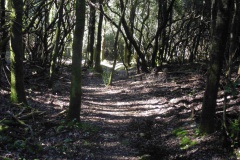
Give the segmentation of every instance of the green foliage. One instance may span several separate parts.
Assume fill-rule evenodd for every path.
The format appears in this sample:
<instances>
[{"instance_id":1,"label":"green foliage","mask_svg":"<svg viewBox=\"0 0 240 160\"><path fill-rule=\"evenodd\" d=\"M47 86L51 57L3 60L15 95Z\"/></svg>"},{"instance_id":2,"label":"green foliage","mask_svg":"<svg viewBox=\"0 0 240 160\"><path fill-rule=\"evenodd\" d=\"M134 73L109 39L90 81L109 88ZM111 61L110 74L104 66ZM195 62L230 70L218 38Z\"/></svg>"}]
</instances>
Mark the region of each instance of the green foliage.
<instances>
[{"instance_id":1,"label":"green foliage","mask_svg":"<svg viewBox=\"0 0 240 160\"><path fill-rule=\"evenodd\" d=\"M102 74L102 79L105 85L108 85L110 74L111 76L111 72L107 71L104 70Z\"/></svg>"},{"instance_id":2,"label":"green foliage","mask_svg":"<svg viewBox=\"0 0 240 160\"><path fill-rule=\"evenodd\" d=\"M182 0L176 0L174 6L174 8L178 15L180 16L184 14L184 4Z\"/></svg>"},{"instance_id":3,"label":"green foliage","mask_svg":"<svg viewBox=\"0 0 240 160\"><path fill-rule=\"evenodd\" d=\"M113 51L114 49L113 45L114 47L114 43L115 35L112 33L107 33L105 36L105 59L109 60L113 60L114 58ZM110 32L110 29L109 30Z\"/></svg>"},{"instance_id":4,"label":"green foliage","mask_svg":"<svg viewBox=\"0 0 240 160\"><path fill-rule=\"evenodd\" d=\"M1 158L4 160L11 160L13 159L2 157L0 155L0 159Z\"/></svg>"},{"instance_id":5,"label":"green foliage","mask_svg":"<svg viewBox=\"0 0 240 160\"><path fill-rule=\"evenodd\" d=\"M58 126L56 130L58 133L68 129L79 129L81 125L75 118L74 120L66 122L67 121L63 121L62 120L61 125Z\"/></svg>"},{"instance_id":6,"label":"green foliage","mask_svg":"<svg viewBox=\"0 0 240 160\"><path fill-rule=\"evenodd\" d=\"M188 136L183 136L185 137L182 137L180 142L181 148L182 149L187 149L197 144L197 142L196 141L192 141Z\"/></svg>"},{"instance_id":7,"label":"green foliage","mask_svg":"<svg viewBox=\"0 0 240 160\"><path fill-rule=\"evenodd\" d=\"M74 129L75 131L77 130L81 130L81 134L82 134L86 137L95 135L98 131L99 129L96 127L90 124L86 123L80 123L75 120L67 122L62 122L62 124L57 128L58 132L62 132L67 130ZM72 148L75 148L76 144L74 142L78 141L78 139L70 136L71 137L69 137L65 139L61 142L56 145L62 154L66 154L70 152L71 152ZM83 140L83 144L82 145L86 147L91 147L92 143L86 140Z\"/></svg>"},{"instance_id":8,"label":"green foliage","mask_svg":"<svg viewBox=\"0 0 240 160\"><path fill-rule=\"evenodd\" d=\"M86 146L91 146L91 143L89 141L85 140L83 140L83 145Z\"/></svg>"},{"instance_id":9,"label":"green foliage","mask_svg":"<svg viewBox=\"0 0 240 160\"><path fill-rule=\"evenodd\" d=\"M224 91L228 94L232 94L230 95L236 96L238 93L237 87L238 83L237 82L229 81L229 83L226 83L228 84L224 86Z\"/></svg>"},{"instance_id":10,"label":"green foliage","mask_svg":"<svg viewBox=\"0 0 240 160\"><path fill-rule=\"evenodd\" d=\"M77 129L81 130L80 129L84 131L85 132L90 132L94 133L98 132L98 128L90 124L86 123L82 123L75 121L77 120L71 120L73 121L65 122L65 121L61 123L61 125L57 127L56 131L58 132L58 133L68 129Z\"/></svg>"},{"instance_id":11,"label":"green foliage","mask_svg":"<svg viewBox=\"0 0 240 160\"><path fill-rule=\"evenodd\" d=\"M196 137L201 135L201 132L199 128L196 128L195 131L195 135Z\"/></svg>"},{"instance_id":12,"label":"green foliage","mask_svg":"<svg viewBox=\"0 0 240 160\"><path fill-rule=\"evenodd\" d=\"M25 149L26 148L26 144L25 141L21 140L16 140L13 145L16 149L20 150L20 151Z\"/></svg>"},{"instance_id":13,"label":"green foliage","mask_svg":"<svg viewBox=\"0 0 240 160\"><path fill-rule=\"evenodd\" d=\"M232 139L234 144L232 145L238 145L239 141L240 127L240 119L235 119L230 125L231 135L230 136Z\"/></svg>"},{"instance_id":14,"label":"green foliage","mask_svg":"<svg viewBox=\"0 0 240 160\"><path fill-rule=\"evenodd\" d=\"M186 146L192 142L190 138L186 136L184 136L181 140L180 144L182 145L180 146Z\"/></svg>"},{"instance_id":15,"label":"green foliage","mask_svg":"<svg viewBox=\"0 0 240 160\"><path fill-rule=\"evenodd\" d=\"M81 127L85 132L90 132L97 133L99 130L97 127L87 123L83 123L82 122Z\"/></svg>"},{"instance_id":16,"label":"green foliage","mask_svg":"<svg viewBox=\"0 0 240 160\"><path fill-rule=\"evenodd\" d=\"M177 129L173 131L173 134L177 136L178 137L180 137L180 143L181 149L182 149L184 150L189 148L197 144L197 143L196 141L192 141L190 137L187 135L189 134L187 130L184 130L184 129L180 127L180 128Z\"/></svg>"},{"instance_id":17,"label":"green foliage","mask_svg":"<svg viewBox=\"0 0 240 160\"><path fill-rule=\"evenodd\" d=\"M5 125L0 125L0 132L7 130L9 127Z\"/></svg>"},{"instance_id":18,"label":"green foliage","mask_svg":"<svg viewBox=\"0 0 240 160\"><path fill-rule=\"evenodd\" d=\"M190 96L192 96L196 94L197 92L197 90L196 89L192 89L188 94Z\"/></svg>"},{"instance_id":19,"label":"green foliage","mask_svg":"<svg viewBox=\"0 0 240 160\"><path fill-rule=\"evenodd\" d=\"M58 126L56 130L57 134L58 133L64 130L65 128L65 126L61 126L63 125L59 126Z\"/></svg>"},{"instance_id":20,"label":"green foliage","mask_svg":"<svg viewBox=\"0 0 240 160\"><path fill-rule=\"evenodd\" d=\"M66 128L67 127L70 129L76 129L74 128L79 129L81 127L81 123L80 123L75 119L71 121L70 121L66 124Z\"/></svg>"},{"instance_id":21,"label":"green foliage","mask_svg":"<svg viewBox=\"0 0 240 160\"><path fill-rule=\"evenodd\" d=\"M94 68L92 67L90 67L89 70L90 72L94 72Z\"/></svg>"},{"instance_id":22,"label":"green foliage","mask_svg":"<svg viewBox=\"0 0 240 160\"><path fill-rule=\"evenodd\" d=\"M16 150L23 152L21 151L25 151L33 154L37 152L41 152L43 150L42 145L37 143L38 144L31 143L30 144L29 139L25 139L27 140L16 140L10 148L13 147L11 148L18 149Z\"/></svg>"},{"instance_id":23,"label":"green foliage","mask_svg":"<svg viewBox=\"0 0 240 160\"><path fill-rule=\"evenodd\" d=\"M237 120L233 120L235 121L231 123L231 129L235 131L235 132L239 132L240 130L240 124L239 120L235 119Z\"/></svg>"},{"instance_id":24,"label":"green foliage","mask_svg":"<svg viewBox=\"0 0 240 160\"><path fill-rule=\"evenodd\" d=\"M180 127L180 128L177 129L173 131L174 132L172 133L178 137L182 137L187 135L188 133L188 131L187 131Z\"/></svg>"}]
</instances>

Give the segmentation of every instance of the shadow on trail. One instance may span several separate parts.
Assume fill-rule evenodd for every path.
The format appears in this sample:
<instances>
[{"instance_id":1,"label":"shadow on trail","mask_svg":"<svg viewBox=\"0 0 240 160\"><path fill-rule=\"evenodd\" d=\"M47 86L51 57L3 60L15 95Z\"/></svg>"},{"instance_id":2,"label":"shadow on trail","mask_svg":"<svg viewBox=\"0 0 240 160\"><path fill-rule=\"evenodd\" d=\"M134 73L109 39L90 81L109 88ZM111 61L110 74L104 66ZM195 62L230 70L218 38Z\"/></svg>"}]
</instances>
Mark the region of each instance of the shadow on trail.
<instances>
[{"instance_id":1,"label":"shadow on trail","mask_svg":"<svg viewBox=\"0 0 240 160\"><path fill-rule=\"evenodd\" d=\"M164 103L162 98L155 100L153 96L148 92L140 94L136 92L129 94L121 91L128 88L111 88L99 89L95 88L95 91L89 90L85 86L85 97L83 99L83 106L82 119L86 122L99 127L98 139L95 141L96 145L94 148L96 149L94 156L97 159L139 159L142 155L149 154L153 158L157 156L168 158L174 148L180 148L179 144L175 144L173 148L169 147L166 147L165 137L172 136L173 127L178 127L180 124L187 123L182 117L188 119L190 115L189 111L184 115L178 115L177 112L182 112L175 107L168 104L166 98ZM152 132L157 127L160 132ZM156 138L158 139L155 143L150 142ZM160 97L167 94L159 91L162 95ZM171 123L171 127L167 126ZM182 108L183 111L186 108Z\"/></svg>"},{"instance_id":2,"label":"shadow on trail","mask_svg":"<svg viewBox=\"0 0 240 160\"><path fill-rule=\"evenodd\" d=\"M135 81L130 79L115 81L111 87L104 87L98 84L88 86L88 83L83 86L84 97L83 95L82 120L85 122L97 127L99 131L96 136L91 142L94 146L92 152L92 159L114 159L118 160L125 159L131 159L135 160L144 158L156 160L167 159L197 159L201 156L203 159L210 158L216 158L223 157L223 149L219 147L212 148L212 144L217 145L221 145L218 133L207 138L198 137L199 113L203 95L203 83L201 78L195 78L199 75L189 74L189 77L185 80L172 76L170 81L166 83L159 82L156 80L149 80L145 79L141 81ZM186 135L182 137L176 135L179 131L183 130ZM86 82L92 81L93 84L96 77L91 77L92 79ZM206 145L210 147L203 147Z\"/></svg>"}]
</instances>

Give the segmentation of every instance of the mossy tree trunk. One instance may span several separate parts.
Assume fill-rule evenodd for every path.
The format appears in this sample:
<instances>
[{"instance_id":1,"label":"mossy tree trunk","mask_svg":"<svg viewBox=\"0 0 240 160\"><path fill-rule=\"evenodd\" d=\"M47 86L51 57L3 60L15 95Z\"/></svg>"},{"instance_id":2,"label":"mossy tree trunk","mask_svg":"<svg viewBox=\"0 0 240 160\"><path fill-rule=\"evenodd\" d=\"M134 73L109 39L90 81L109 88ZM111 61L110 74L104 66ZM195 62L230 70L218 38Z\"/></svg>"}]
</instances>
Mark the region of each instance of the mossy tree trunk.
<instances>
[{"instance_id":1,"label":"mossy tree trunk","mask_svg":"<svg viewBox=\"0 0 240 160\"><path fill-rule=\"evenodd\" d=\"M14 103L21 104L25 106L27 106L27 102L25 92L24 86L23 67L23 56L24 58L23 49L23 41L22 30L23 4L23 0L10 0L11 17L10 32L10 48L11 70L11 102Z\"/></svg>"},{"instance_id":2,"label":"mossy tree trunk","mask_svg":"<svg viewBox=\"0 0 240 160\"><path fill-rule=\"evenodd\" d=\"M219 81L223 63L226 44L227 43L229 19L228 10L230 0L213 0L212 3L212 16L211 33L212 39L210 60L210 64L208 72L207 83L203 101L201 118L200 127L201 132L204 133L208 134L214 132L215 128L215 119L214 121L215 116L216 102L219 83Z\"/></svg>"},{"instance_id":3,"label":"mossy tree trunk","mask_svg":"<svg viewBox=\"0 0 240 160\"><path fill-rule=\"evenodd\" d=\"M72 49L73 49L72 62L72 75L71 84L70 103L69 108L68 115L67 117L69 121L73 120L80 121L81 101L82 94L81 85L81 68L82 56L83 38L84 34L85 18L85 0L76 0L76 24L74 32L73 44Z\"/></svg>"}]
</instances>

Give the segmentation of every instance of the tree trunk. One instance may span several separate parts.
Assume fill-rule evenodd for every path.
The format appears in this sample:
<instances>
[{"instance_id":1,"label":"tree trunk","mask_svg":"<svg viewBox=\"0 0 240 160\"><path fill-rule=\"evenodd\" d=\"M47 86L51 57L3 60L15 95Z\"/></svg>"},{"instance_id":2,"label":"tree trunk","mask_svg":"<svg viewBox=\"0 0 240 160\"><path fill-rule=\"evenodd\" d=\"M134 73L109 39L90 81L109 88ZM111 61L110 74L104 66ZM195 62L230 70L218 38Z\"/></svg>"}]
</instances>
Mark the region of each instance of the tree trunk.
<instances>
[{"instance_id":1,"label":"tree trunk","mask_svg":"<svg viewBox=\"0 0 240 160\"><path fill-rule=\"evenodd\" d=\"M161 33L160 29L161 23L161 16L162 18L161 14L161 10L162 12L161 7L162 5L161 0L159 0L158 5L158 24L157 31L155 37L155 41L153 49L152 58L152 68L156 67L156 61L157 53L159 49L159 37Z\"/></svg>"},{"instance_id":2,"label":"tree trunk","mask_svg":"<svg viewBox=\"0 0 240 160\"><path fill-rule=\"evenodd\" d=\"M105 20L105 24L104 24L102 32L104 32L102 34L102 38L101 51L101 60L102 62L105 58L105 48L106 42L105 38L106 28L106 22Z\"/></svg>"},{"instance_id":3,"label":"tree trunk","mask_svg":"<svg viewBox=\"0 0 240 160\"><path fill-rule=\"evenodd\" d=\"M0 8L1 10L0 20L1 26L3 29L3 31L1 40L3 43L4 39L8 38L7 37L7 33L5 27L6 22L5 19L6 18L5 15L5 0L1 0ZM2 84L2 73L3 65L5 60L6 48L6 44L3 44L0 48L1 53L0 54L1 58L0 56L0 88Z\"/></svg>"},{"instance_id":4,"label":"tree trunk","mask_svg":"<svg viewBox=\"0 0 240 160\"><path fill-rule=\"evenodd\" d=\"M103 12L103 5L102 7L103 0L100 0L99 2L100 6L100 10L101 12L99 12L100 15L99 16L98 31L97 39L96 52L95 70L97 72L102 73L102 68L100 62L101 64L101 50L102 34L102 29L103 19L103 15L104 14L100 13Z\"/></svg>"},{"instance_id":5,"label":"tree trunk","mask_svg":"<svg viewBox=\"0 0 240 160\"><path fill-rule=\"evenodd\" d=\"M147 62L146 62L144 53L141 51L140 47L137 43L132 34L130 28L129 28L125 18L124 16L122 19L122 24L125 31L127 37L130 42L133 46L141 60L141 70L146 73L150 72L149 71L147 67L148 67L147 64ZM123 0L120 0L121 7L124 8L124 4Z\"/></svg>"},{"instance_id":6,"label":"tree trunk","mask_svg":"<svg viewBox=\"0 0 240 160\"><path fill-rule=\"evenodd\" d=\"M70 103L69 108L68 115L67 117L69 121L73 120L80 121L81 101L82 94L81 83L82 78L81 77L81 69L82 55L83 39L84 35L85 17L85 9L86 11L85 5L86 1L84 0L76 0L76 24L74 32L73 44L72 49L73 49L72 62L72 75L71 84Z\"/></svg>"},{"instance_id":7,"label":"tree trunk","mask_svg":"<svg viewBox=\"0 0 240 160\"><path fill-rule=\"evenodd\" d=\"M201 118L200 129L202 133L206 133L208 134L214 132L215 128L215 119L214 121L215 116L216 102L219 83L220 76L222 67L222 62L223 64L225 50L228 34L228 24L229 18L227 14L228 4L229 0L213 0L212 3L212 25L211 23L212 39L210 61L210 66L208 72L207 83L203 101Z\"/></svg>"},{"instance_id":8,"label":"tree trunk","mask_svg":"<svg viewBox=\"0 0 240 160\"><path fill-rule=\"evenodd\" d=\"M90 54L89 66L92 67L93 67L94 48L95 36L95 26L96 20L95 16L96 12L95 7L94 8L91 4L90 6L90 11L89 26L89 39L88 50ZM90 1L94 4L96 3L96 0L94 0Z\"/></svg>"},{"instance_id":9,"label":"tree trunk","mask_svg":"<svg viewBox=\"0 0 240 160\"><path fill-rule=\"evenodd\" d=\"M10 1L11 9L12 13L11 11L10 41L10 48L11 54L10 58L11 62L11 102L14 103L21 104L25 106L29 105L27 103L24 86L23 67L23 56L24 58L23 49L23 43L22 28L23 22L22 24L23 10L23 1L21 0L15 1L17 0L12 0Z\"/></svg>"},{"instance_id":10,"label":"tree trunk","mask_svg":"<svg viewBox=\"0 0 240 160\"><path fill-rule=\"evenodd\" d=\"M131 1L130 16L129 15L130 28L131 34L134 35L134 25L136 14L136 9L139 2L137 1L139 0L134 0L132 1ZM131 66L131 61L133 53L134 53L133 50L132 44L130 43L128 47L128 51L126 52L127 54L127 62L128 66Z\"/></svg>"},{"instance_id":11,"label":"tree trunk","mask_svg":"<svg viewBox=\"0 0 240 160\"><path fill-rule=\"evenodd\" d=\"M59 55L59 46L61 30L61 26L63 19L62 20L63 16L63 10L64 0L61 0L59 7L60 7L58 13L58 20L56 32L56 36L54 48L52 58L50 69L50 75L48 87L51 88L52 88L53 82L54 76L55 78L56 66L56 62L57 58Z\"/></svg>"},{"instance_id":12,"label":"tree trunk","mask_svg":"<svg viewBox=\"0 0 240 160\"><path fill-rule=\"evenodd\" d=\"M122 15L119 21L119 22L116 35L114 43L114 61L112 69L110 75L108 85L112 85L114 71L115 71L116 62L118 53L118 46L117 48L118 43L118 39L121 26L122 22L122 20L125 15L126 6L128 2L128 0L126 2L126 4L122 12Z\"/></svg>"},{"instance_id":13,"label":"tree trunk","mask_svg":"<svg viewBox=\"0 0 240 160\"><path fill-rule=\"evenodd\" d=\"M168 18L170 14L173 7L173 5L175 1L176 0L172 0L170 4L168 9L164 9L163 12L164 12L162 17L162 7L166 8L164 7L168 6L166 5L167 1L163 2L160 0L158 2L158 25L156 33L154 39L155 39L154 50L153 48L152 59L152 67L154 68L156 65L156 60L157 54L159 50L159 38L161 34L164 30L166 26L168 21L169 21L169 18ZM162 4L163 3L165 4Z\"/></svg>"},{"instance_id":14,"label":"tree trunk","mask_svg":"<svg viewBox=\"0 0 240 160\"><path fill-rule=\"evenodd\" d=\"M232 14L231 15L230 27L229 32L231 36L229 38L229 43L227 67L227 71L226 75L229 80L231 79L232 67L232 65L235 59L237 59L237 50L239 50L238 41L239 26L240 24L239 20L240 16L239 14L240 12L240 2L238 1L234 1L234 3L231 7Z\"/></svg>"}]
</instances>

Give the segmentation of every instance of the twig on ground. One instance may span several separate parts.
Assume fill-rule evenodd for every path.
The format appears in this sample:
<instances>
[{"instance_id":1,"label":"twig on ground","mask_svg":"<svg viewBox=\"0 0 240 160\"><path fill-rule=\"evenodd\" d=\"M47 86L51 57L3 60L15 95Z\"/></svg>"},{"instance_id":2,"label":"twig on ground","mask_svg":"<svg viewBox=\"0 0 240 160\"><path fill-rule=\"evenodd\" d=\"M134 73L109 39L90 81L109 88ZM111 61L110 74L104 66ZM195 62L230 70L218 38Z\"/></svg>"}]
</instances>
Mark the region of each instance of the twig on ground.
<instances>
[{"instance_id":1,"label":"twig on ground","mask_svg":"<svg viewBox=\"0 0 240 160\"><path fill-rule=\"evenodd\" d=\"M32 127L21 120L12 113L9 111L7 113L21 125L27 127L29 130L31 134L31 137L33 137L33 132Z\"/></svg>"}]
</instances>

